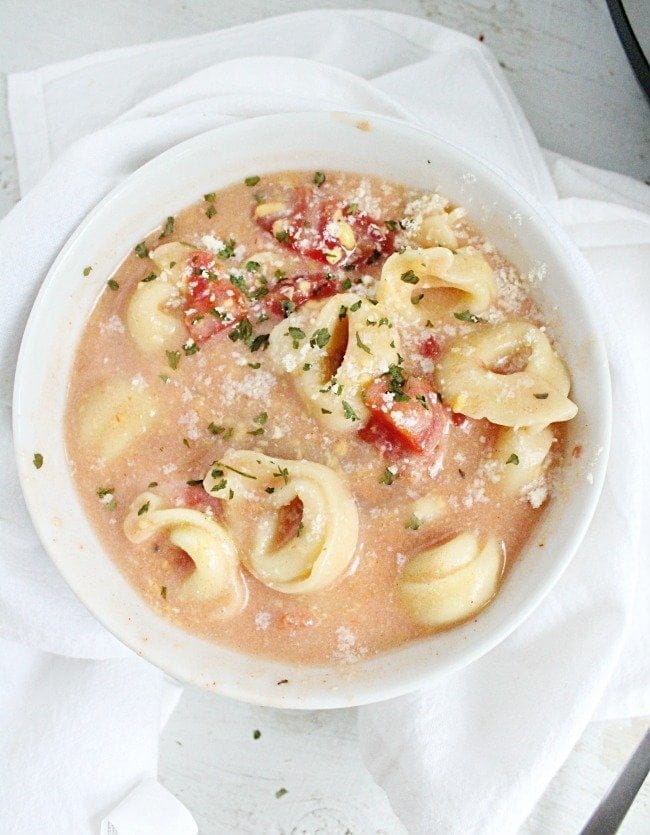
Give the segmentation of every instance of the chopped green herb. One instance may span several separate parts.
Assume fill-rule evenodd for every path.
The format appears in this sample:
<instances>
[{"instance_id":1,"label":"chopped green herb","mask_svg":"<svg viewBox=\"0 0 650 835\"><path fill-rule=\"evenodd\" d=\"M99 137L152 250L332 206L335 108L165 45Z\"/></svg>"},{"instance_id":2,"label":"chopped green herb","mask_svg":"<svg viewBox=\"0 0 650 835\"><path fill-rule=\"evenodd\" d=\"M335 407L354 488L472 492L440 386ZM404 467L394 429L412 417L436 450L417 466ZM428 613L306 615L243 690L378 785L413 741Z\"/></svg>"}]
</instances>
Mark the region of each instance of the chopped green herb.
<instances>
[{"instance_id":1,"label":"chopped green herb","mask_svg":"<svg viewBox=\"0 0 650 835\"><path fill-rule=\"evenodd\" d=\"M352 282L350 278L347 278L342 282L341 287L344 290L349 290L352 286Z\"/></svg>"},{"instance_id":2,"label":"chopped green herb","mask_svg":"<svg viewBox=\"0 0 650 835\"><path fill-rule=\"evenodd\" d=\"M543 400L548 398L549 394L548 392L545 392L541 393L535 393L534 396L536 399Z\"/></svg>"},{"instance_id":3,"label":"chopped green herb","mask_svg":"<svg viewBox=\"0 0 650 835\"><path fill-rule=\"evenodd\" d=\"M458 468L458 472L461 478L465 478L465 472L460 468Z\"/></svg>"},{"instance_id":4,"label":"chopped green herb","mask_svg":"<svg viewBox=\"0 0 650 835\"><path fill-rule=\"evenodd\" d=\"M210 488L210 492L216 492L223 489L227 486L227 479L223 478L217 482Z\"/></svg>"},{"instance_id":5,"label":"chopped green herb","mask_svg":"<svg viewBox=\"0 0 650 835\"><path fill-rule=\"evenodd\" d=\"M429 410L429 405L428 403L425 395L417 395L415 399L426 409Z\"/></svg>"},{"instance_id":6,"label":"chopped green herb","mask_svg":"<svg viewBox=\"0 0 650 835\"><path fill-rule=\"evenodd\" d=\"M214 422L210 422L208 425L208 429L210 433L214 435L218 435L222 434L226 431L226 427L222 425L218 425Z\"/></svg>"},{"instance_id":7,"label":"chopped green herb","mask_svg":"<svg viewBox=\"0 0 650 835\"><path fill-rule=\"evenodd\" d=\"M287 468L278 466L278 470L279 471L272 473L273 477L278 478L282 478L285 484L288 484L289 478L289 472Z\"/></svg>"},{"instance_id":8,"label":"chopped green herb","mask_svg":"<svg viewBox=\"0 0 650 835\"><path fill-rule=\"evenodd\" d=\"M261 178L257 175L256 175L246 177L244 181L246 186L253 187L259 183Z\"/></svg>"},{"instance_id":9,"label":"chopped green herb","mask_svg":"<svg viewBox=\"0 0 650 835\"><path fill-rule=\"evenodd\" d=\"M379 483L389 485L389 486L393 484L397 476L387 467L382 475L379 479Z\"/></svg>"},{"instance_id":10,"label":"chopped green herb","mask_svg":"<svg viewBox=\"0 0 650 835\"><path fill-rule=\"evenodd\" d=\"M189 340L183 347L184 352L186 356L191 356L199 351L199 347L193 340Z\"/></svg>"},{"instance_id":11,"label":"chopped green herb","mask_svg":"<svg viewBox=\"0 0 650 835\"><path fill-rule=\"evenodd\" d=\"M273 487L266 487L265 490L266 493L271 494L275 492L275 488Z\"/></svg>"},{"instance_id":12,"label":"chopped green herb","mask_svg":"<svg viewBox=\"0 0 650 835\"><path fill-rule=\"evenodd\" d=\"M156 279L157 275L156 274L152 272L141 280L142 283L147 283L152 281Z\"/></svg>"},{"instance_id":13,"label":"chopped green herb","mask_svg":"<svg viewBox=\"0 0 650 835\"><path fill-rule=\"evenodd\" d=\"M324 414L332 414L331 410L326 409L321 407L321 413Z\"/></svg>"},{"instance_id":14,"label":"chopped green herb","mask_svg":"<svg viewBox=\"0 0 650 835\"><path fill-rule=\"evenodd\" d=\"M350 203L346 208L346 213L349 215L354 215L358 213L359 209L359 207L357 203Z\"/></svg>"},{"instance_id":15,"label":"chopped green herb","mask_svg":"<svg viewBox=\"0 0 650 835\"><path fill-rule=\"evenodd\" d=\"M234 256L234 251L237 245L234 239L230 238L217 253L217 257L223 260L229 259Z\"/></svg>"},{"instance_id":16,"label":"chopped green herb","mask_svg":"<svg viewBox=\"0 0 650 835\"><path fill-rule=\"evenodd\" d=\"M269 334L259 334L252 340L250 344L250 348L251 352L255 352L261 349L266 350L268 346L269 342Z\"/></svg>"},{"instance_id":17,"label":"chopped green herb","mask_svg":"<svg viewBox=\"0 0 650 835\"><path fill-rule=\"evenodd\" d=\"M419 278L413 270L411 269L401 275L401 279L403 282L415 285L415 284L419 283Z\"/></svg>"},{"instance_id":18,"label":"chopped green herb","mask_svg":"<svg viewBox=\"0 0 650 835\"><path fill-rule=\"evenodd\" d=\"M455 312L454 317L459 320L474 323L486 323L487 320L476 315L477 314L473 314L468 310L460 312Z\"/></svg>"},{"instance_id":19,"label":"chopped green herb","mask_svg":"<svg viewBox=\"0 0 650 835\"><path fill-rule=\"evenodd\" d=\"M283 312L284 317L286 318L290 315L295 311L296 307L294 302L290 300L283 300L279 303Z\"/></svg>"},{"instance_id":20,"label":"chopped green herb","mask_svg":"<svg viewBox=\"0 0 650 835\"><path fill-rule=\"evenodd\" d=\"M247 366L255 370L260 368L262 363L258 362L249 362L248 361Z\"/></svg>"},{"instance_id":21,"label":"chopped green herb","mask_svg":"<svg viewBox=\"0 0 650 835\"><path fill-rule=\"evenodd\" d=\"M148 489L152 489L158 486L158 482L156 481L151 481L148 485Z\"/></svg>"},{"instance_id":22,"label":"chopped green herb","mask_svg":"<svg viewBox=\"0 0 650 835\"><path fill-rule=\"evenodd\" d=\"M519 463L519 458L517 454L513 452L509 457L506 462L506 464L511 464L518 465Z\"/></svg>"},{"instance_id":23,"label":"chopped green herb","mask_svg":"<svg viewBox=\"0 0 650 835\"><path fill-rule=\"evenodd\" d=\"M178 367L180 361L181 355L179 351L171 351L167 350L166 353L168 363L172 370L176 370Z\"/></svg>"},{"instance_id":24,"label":"chopped green herb","mask_svg":"<svg viewBox=\"0 0 650 835\"><path fill-rule=\"evenodd\" d=\"M84 268L83 273L84 277L87 277L91 272L92 271L92 267L90 266L88 266Z\"/></svg>"},{"instance_id":25,"label":"chopped green herb","mask_svg":"<svg viewBox=\"0 0 650 835\"><path fill-rule=\"evenodd\" d=\"M313 178L313 182L316 186L320 187L324 183L326 179L326 175L320 171L315 171Z\"/></svg>"},{"instance_id":26,"label":"chopped green herb","mask_svg":"<svg viewBox=\"0 0 650 835\"><path fill-rule=\"evenodd\" d=\"M252 260L246 262L245 267L247 271L252 272L257 272L260 270L261 266L259 262Z\"/></svg>"},{"instance_id":27,"label":"chopped green herb","mask_svg":"<svg viewBox=\"0 0 650 835\"><path fill-rule=\"evenodd\" d=\"M174 226L175 220L173 216L167 216L163 229L159 237L161 238L172 234L174 230Z\"/></svg>"},{"instance_id":28,"label":"chopped green herb","mask_svg":"<svg viewBox=\"0 0 650 835\"><path fill-rule=\"evenodd\" d=\"M203 480L199 478L200 479L191 479L186 481L186 484L190 486L198 486L203 484Z\"/></svg>"},{"instance_id":29,"label":"chopped green herb","mask_svg":"<svg viewBox=\"0 0 650 835\"><path fill-rule=\"evenodd\" d=\"M205 213L208 218L212 218L216 213L216 207L212 204L210 205L209 205L205 212Z\"/></svg>"},{"instance_id":30,"label":"chopped green herb","mask_svg":"<svg viewBox=\"0 0 650 835\"><path fill-rule=\"evenodd\" d=\"M223 465L224 468L242 476L250 479L257 480L257 476L245 472L228 465L224 464Z\"/></svg>"},{"instance_id":31,"label":"chopped green herb","mask_svg":"<svg viewBox=\"0 0 650 835\"><path fill-rule=\"evenodd\" d=\"M150 507L150 501L146 501L139 509L137 512L137 516L140 516L148 512Z\"/></svg>"},{"instance_id":32,"label":"chopped green herb","mask_svg":"<svg viewBox=\"0 0 650 835\"><path fill-rule=\"evenodd\" d=\"M342 401L342 406L345 418L350 420L355 421L359 420L351 405L345 401Z\"/></svg>"},{"instance_id":33,"label":"chopped green herb","mask_svg":"<svg viewBox=\"0 0 650 835\"><path fill-rule=\"evenodd\" d=\"M114 279L112 278L107 281L107 285L110 289L114 290L118 290L120 286L119 283Z\"/></svg>"},{"instance_id":34,"label":"chopped green herb","mask_svg":"<svg viewBox=\"0 0 650 835\"><path fill-rule=\"evenodd\" d=\"M276 269L274 273L275 278L279 280L285 277L286 277L286 272L280 269Z\"/></svg>"},{"instance_id":35,"label":"chopped green herb","mask_svg":"<svg viewBox=\"0 0 650 835\"><path fill-rule=\"evenodd\" d=\"M339 309L338 317L339 319L343 319L346 317L348 308L344 305L341 305Z\"/></svg>"},{"instance_id":36,"label":"chopped green herb","mask_svg":"<svg viewBox=\"0 0 650 835\"><path fill-rule=\"evenodd\" d=\"M299 341L306 338L306 334L299 327L290 326L287 331L286 335L292 339L292 344L294 349L297 349L299 346Z\"/></svg>"},{"instance_id":37,"label":"chopped green herb","mask_svg":"<svg viewBox=\"0 0 650 835\"><path fill-rule=\"evenodd\" d=\"M413 514L410 518L405 525L406 529L414 530L414 531L419 529L421 523L419 519Z\"/></svg>"},{"instance_id":38,"label":"chopped green herb","mask_svg":"<svg viewBox=\"0 0 650 835\"><path fill-rule=\"evenodd\" d=\"M112 487L107 487L105 488L98 488L96 491L97 496L101 499L113 494L115 489Z\"/></svg>"},{"instance_id":39,"label":"chopped green herb","mask_svg":"<svg viewBox=\"0 0 650 835\"><path fill-rule=\"evenodd\" d=\"M145 258L149 256L149 251L144 241L142 241L134 247L134 252L141 258Z\"/></svg>"},{"instance_id":40,"label":"chopped green herb","mask_svg":"<svg viewBox=\"0 0 650 835\"><path fill-rule=\"evenodd\" d=\"M323 348L330 340L331 336L327 328L320 328L315 331L310 340L310 345L313 347Z\"/></svg>"},{"instance_id":41,"label":"chopped green herb","mask_svg":"<svg viewBox=\"0 0 650 835\"><path fill-rule=\"evenodd\" d=\"M258 739L261 737L261 733L259 729L258 731L257 729L253 731L253 739L257 740Z\"/></svg>"},{"instance_id":42,"label":"chopped green herb","mask_svg":"<svg viewBox=\"0 0 650 835\"><path fill-rule=\"evenodd\" d=\"M244 277L240 275L230 274L229 279L230 283L239 289L242 293L248 297L250 296Z\"/></svg>"},{"instance_id":43,"label":"chopped green herb","mask_svg":"<svg viewBox=\"0 0 650 835\"><path fill-rule=\"evenodd\" d=\"M282 797L288 793L288 790L283 787L278 789L275 793L275 797L278 799L282 798Z\"/></svg>"},{"instance_id":44,"label":"chopped green herb","mask_svg":"<svg viewBox=\"0 0 650 835\"><path fill-rule=\"evenodd\" d=\"M404 387L406 380L403 370L397 364L391 364L388 371L385 376L388 378L388 391L394 394L394 401L401 402L408 401L409 398L404 391Z\"/></svg>"},{"instance_id":45,"label":"chopped green herb","mask_svg":"<svg viewBox=\"0 0 650 835\"><path fill-rule=\"evenodd\" d=\"M248 435L257 436L261 435L265 432L264 431L263 427L259 427L254 430L248 431L247 433Z\"/></svg>"},{"instance_id":46,"label":"chopped green herb","mask_svg":"<svg viewBox=\"0 0 650 835\"><path fill-rule=\"evenodd\" d=\"M40 453L35 453L33 457L33 464L36 469L40 469L43 465L44 461L43 455Z\"/></svg>"},{"instance_id":47,"label":"chopped green herb","mask_svg":"<svg viewBox=\"0 0 650 835\"><path fill-rule=\"evenodd\" d=\"M190 448L190 444L188 439L184 437L182 440L182 442L188 449Z\"/></svg>"},{"instance_id":48,"label":"chopped green herb","mask_svg":"<svg viewBox=\"0 0 650 835\"><path fill-rule=\"evenodd\" d=\"M412 298L411 301L413 305L417 305L421 302L424 297L424 293L420 293Z\"/></svg>"},{"instance_id":49,"label":"chopped green herb","mask_svg":"<svg viewBox=\"0 0 650 835\"><path fill-rule=\"evenodd\" d=\"M263 425L267 423L268 417L268 412L261 412L253 418L253 422L259 425Z\"/></svg>"},{"instance_id":50,"label":"chopped green herb","mask_svg":"<svg viewBox=\"0 0 650 835\"><path fill-rule=\"evenodd\" d=\"M385 222L385 226L391 231L397 231L399 227L397 221L393 220L386 220Z\"/></svg>"},{"instance_id":51,"label":"chopped green herb","mask_svg":"<svg viewBox=\"0 0 650 835\"><path fill-rule=\"evenodd\" d=\"M215 192L212 192L204 194L204 200L211 203L215 201L216 197L216 193Z\"/></svg>"},{"instance_id":52,"label":"chopped green herb","mask_svg":"<svg viewBox=\"0 0 650 835\"><path fill-rule=\"evenodd\" d=\"M232 329L228 335L229 339L234 342L240 340L247 344L251 338L253 333L252 325L248 318L244 318Z\"/></svg>"},{"instance_id":53,"label":"chopped green herb","mask_svg":"<svg viewBox=\"0 0 650 835\"><path fill-rule=\"evenodd\" d=\"M351 305L350 305L349 309L351 312L355 312L359 310L363 301L360 298L359 300Z\"/></svg>"},{"instance_id":54,"label":"chopped green herb","mask_svg":"<svg viewBox=\"0 0 650 835\"><path fill-rule=\"evenodd\" d=\"M369 346L364 343L361 339L357 330L356 335L356 343L358 347L368 354L372 356L372 352Z\"/></svg>"},{"instance_id":55,"label":"chopped green herb","mask_svg":"<svg viewBox=\"0 0 650 835\"><path fill-rule=\"evenodd\" d=\"M158 376L161 381L166 384L166 383L170 382L171 378L166 374L159 374Z\"/></svg>"},{"instance_id":56,"label":"chopped green herb","mask_svg":"<svg viewBox=\"0 0 650 835\"><path fill-rule=\"evenodd\" d=\"M163 585L160 590L161 597L165 600L167 599L167 587Z\"/></svg>"},{"instance_id":57,"label":"chopped green herb","mask_svg":"<svg viewBox=\"0 0 650 835\"><path fill-rule=\"evenodd\" d=\"M275 233L275 237L279 242L284 243L288 243L290 239L290 234L288 230L283 229Z\"/></svg>"},{"instance_id":58,"label":"chopped green herb","mask_svg":"<svg viewBox=\"0 0 650 835\"><path fill-rule=\"evenodd\" d=\"M303 371L307 371L311 369L312 365L311 363L307 362L303 364Z\"/></svg>"},{"instance_id":59,"label":"chopped green herb","mask_svg":"<svg viewBox=\"0 0 650 835\"><path fill-rule=\"evenodd\" d=\"M296 534L296 537L300 537L301 534L305 527L303 522L301 521L298 526Z\"/></svg>"}]
</instances>

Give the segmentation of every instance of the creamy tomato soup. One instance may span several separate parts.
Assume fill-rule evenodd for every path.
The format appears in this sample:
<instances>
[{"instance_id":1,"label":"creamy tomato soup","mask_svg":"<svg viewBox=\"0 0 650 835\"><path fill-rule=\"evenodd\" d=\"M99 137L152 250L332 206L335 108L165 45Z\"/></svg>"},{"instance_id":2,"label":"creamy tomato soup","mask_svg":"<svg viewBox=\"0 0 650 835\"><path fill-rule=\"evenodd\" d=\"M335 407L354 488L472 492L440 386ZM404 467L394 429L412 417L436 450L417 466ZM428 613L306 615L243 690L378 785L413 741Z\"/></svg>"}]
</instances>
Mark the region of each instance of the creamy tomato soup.
<instances>
[{"instance_id":1,"label":"creamy tomato soup","mask_svg":"<svg viewBox=\"0 0 650 835\"><path fill-rule=\"evenodd\" d=\"M66 448L86 511L110 555L151 607L184 629L242 652L306 663L349 662L475 617L494 597L551 495L553 476L563 457L562 424L578 411L569 398L569 376L528 293L529 282L443 196L368 177L329 171L256 175L197 201L136 245L103 290L79 345L69 391Z\"/></svg>"}]
</instances>

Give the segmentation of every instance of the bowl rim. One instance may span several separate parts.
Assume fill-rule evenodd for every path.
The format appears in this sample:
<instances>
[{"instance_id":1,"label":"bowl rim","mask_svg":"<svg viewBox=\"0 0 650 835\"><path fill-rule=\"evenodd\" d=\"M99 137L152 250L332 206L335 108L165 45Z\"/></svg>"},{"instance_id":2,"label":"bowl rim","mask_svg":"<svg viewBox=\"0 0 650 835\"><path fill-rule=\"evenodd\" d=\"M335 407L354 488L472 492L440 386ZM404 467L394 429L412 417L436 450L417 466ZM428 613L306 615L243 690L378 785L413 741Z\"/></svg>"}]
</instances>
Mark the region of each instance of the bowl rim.
<instances>
[{"instance_id":1,"label":"bowl rim","mask_svg":"<svg viewBox=\"0 0 650 835\"><path fill-rule=\"evenodd\" d=\"M476 640L475 645L463 649L442 667L425 668L404 678L364 687L363 692L352 699L330 692L292 698L291 693L260 696L254 682L232 686L226 682L210 685L188 679L157 653L145 650L132 632L117 629L105 612L99 613L85 600L74 576L49 542L48 533L30 484L31 460L22 451L30 452L29 435L20 421L22 396L28 379L27 359L30 345L36 337L34 324L44 297L58 278L59 267L96 219L110 209L112 203L135 188L162 167L205 142L237 130L241 125L253 123L268 128L288 120L295 121L327 119L372 120L372 124L398 131L401 135L418 134L449 150L467 162L468 168L487 172L503 193L523 205L536 221L563 262L567 260L563 253L571 252L572 261L566 272L573 274L575 287L579 276L597 288L596 281L586 260L550 212L505 172L435 132L396 118L363 111L308 111L250 117L200 133L169 148L140 166L111 189L84 218L68 238L50 267L32 305L21 341L14 379L12 410L14 450L22 493L41 545L75 595L96 620L123 644L174 678L188 685L201 686L237 700L264 706L306 709L336 708L369 704L401 696L426 687L470 664L500 644L530 616L560 579L581 544L596 509L605 478L611 437L612 409L611 381L604 343L599 333L597 316L585 302L584 314L590 326L601 373L599 383L602 389L602 422L600 438L602 454L594 466L588 511L577 520L570 541L557 561L521 607L504 619L502 624ZM381 651L380 656L388 657L401 647ZM341 671L339 665L330 665L325 668L334 673ZM108 552L103 548L102 557L112 562ZM418 640L436 640L434 634ZM258 657L247 655L254 662Z\"/></svg>"}]
</instances>

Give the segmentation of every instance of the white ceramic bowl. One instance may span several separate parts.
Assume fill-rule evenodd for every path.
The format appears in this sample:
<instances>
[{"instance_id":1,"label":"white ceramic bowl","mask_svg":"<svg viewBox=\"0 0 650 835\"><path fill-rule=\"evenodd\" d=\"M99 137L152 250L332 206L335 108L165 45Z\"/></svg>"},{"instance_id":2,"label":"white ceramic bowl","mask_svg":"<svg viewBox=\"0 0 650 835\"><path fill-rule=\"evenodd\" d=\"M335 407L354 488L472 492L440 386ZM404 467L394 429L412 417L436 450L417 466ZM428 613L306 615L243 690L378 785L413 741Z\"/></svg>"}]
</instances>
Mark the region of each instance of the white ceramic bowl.
<instances>
[{"instance_id":1,"label":"white ceramic bowl","mask_svg":"<svg viewBox=\"0 0 650 835\"><path fill-rule=\"evenodd\" d=\"M31 515L45 548L77 596L106 627L133 650L177 678L241 700L278 707L327 708L356 705L393 697L422 687L481 656L505 638L541 601L563 572L582 539L596 505L604 477L609 441L611 399L606 357L587 299L592 277L583 259L548 214L498 173L456 147L428 133L390 119L335 113L307 113L262 117L219 128L178 145L136 171L100 203L75 232L54 263L38 295L25 332L17 368L14 401L14 435L21 483ZM562 475L562 501L550 502L537 532L516 563L494 603L470 623L348 666L305 667L253 658L220 647L181 631L148 608L109 559L83 512L67 464L63 430L66 392L76 346L87 318L106 281L134 244L158 225L161 217L176 213L208 191L214 191L250 174L292 169L338 169L373 174L424 189L436 189L467 208L471 218L524 273L534 271L544 279L538 283L539 296L573 375L573 396L581 410L569 427L568 448L581 443L584 455L568 460ZM35 450L44 453L46 466L37 472L31 463ZM81 273L89 263L94 267L87 279Z\"/></svg>"}]
</instances>

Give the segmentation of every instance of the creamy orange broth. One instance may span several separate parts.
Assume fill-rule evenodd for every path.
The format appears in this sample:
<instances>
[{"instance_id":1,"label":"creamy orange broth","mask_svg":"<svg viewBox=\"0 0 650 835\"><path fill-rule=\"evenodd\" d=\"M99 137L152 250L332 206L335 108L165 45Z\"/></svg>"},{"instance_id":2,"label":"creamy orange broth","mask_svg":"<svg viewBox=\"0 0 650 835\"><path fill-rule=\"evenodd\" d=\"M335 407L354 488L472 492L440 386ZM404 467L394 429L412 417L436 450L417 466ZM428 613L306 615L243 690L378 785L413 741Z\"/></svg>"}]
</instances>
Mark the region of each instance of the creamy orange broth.
<instances>
[{"instance_id":1,"label":"creamy orange broth","mask_svg":"<svg viewBox=\"0 0 650 835\"><path fill-rule=\"evenodd\" d=\"M150 606L184 629L242 652L309 664L357 659L412 640L428 631L413 622L396 597L396 580L407 559L425 548L466 530L495 535L504 544L506 572L533 531L539 513L525 497L504 497L485 469L497 429L486 420L468 420L461 427L451 423L434 460L411 454L396 462L396 478L391 485L379 482L390 463L376 447L352 435L343 437L329 433L306 413L289 376L273 372L267 351L252 352L241 342L232 342L225 331L210 338L194 355L182 356L174 371L161 353L152 360L138 351L125 326L125 311L135 285L152 272L152 262L131 251L112 279L120 287L104 289L80 341L70 385L67 424L68 457L86 511L109 554ZM346 573L328 589L308 595L285 595L269 589L244 570L249 599L243 611L227 621L217 618L209 601L180 602L177 591L193 565L187 556L169 544L165 532L136 546L127 540L121 526L129 504L154 481L155 491L175 504L183 504L187 480L200 480L227 448L253 449L286 459L306 458L327 465L342 474L353 495L359 512L360 531L356 553ZM180 240L201 246L233 238L238 247L223 268L238 271L255 252L273 253L275 263L263 270L273 284L273 267L291 274L321 270L325 267L289 251L251 220L257 194L269 200L288 184L312 183L313 172L293 172L264 178L252 188L240 182L217 193L214 201L201 200L176 216L172 234L160 239L160 228L145 241L151 250L164 241ZM78 411L92 385L116 376L130 380L133 387L145 387L158 397L157 413L148 432L109 464L93 457L80 441ZM321 188L355 203L378 219L402 218L405 205L419 195L402 186L367 177L329 172ZM481 249L496 272L500 293L493 310L542 322L526 291L526 280L466 223L460 237ZM418 344L432 334L443 348L452 337L477 327L447 314L427 328L401 333L405 372L431 377L434 362L419 355ZM407 527L413 501L434 488L448 499L449 509L440 521L414 529ZM339 273L352 281L354 289L373 289L384 259L358 270ZM552 470L561 459L561 435L555 425ZM269 332L277 317L258 325L256 332ZM264 411L268 416L261 433L254 418ZM532 498L535 505L544 500L544 485ZM210 424L225 428L218 436L209 431Z\"/></svg>"}]
</instances>

